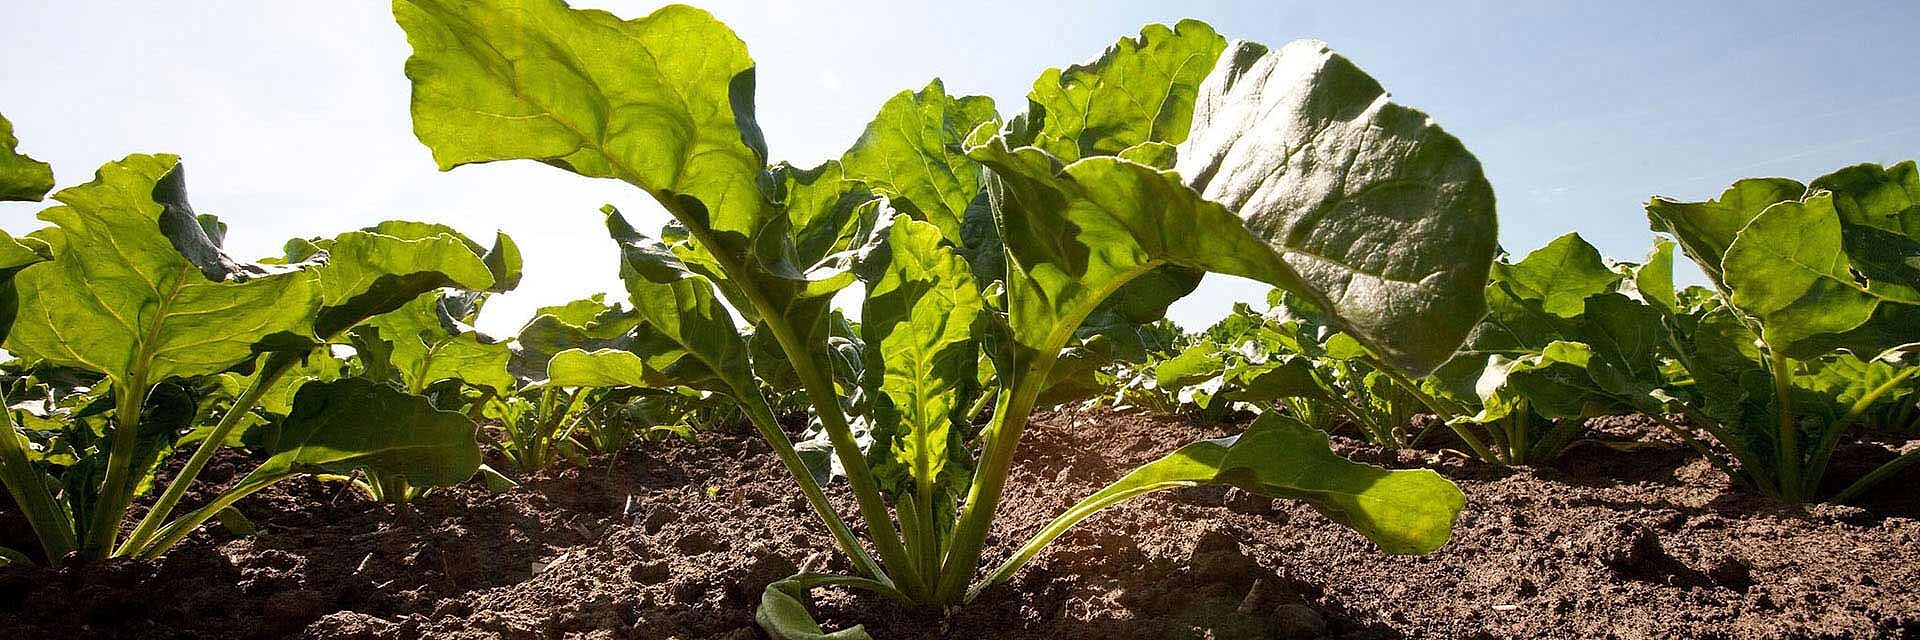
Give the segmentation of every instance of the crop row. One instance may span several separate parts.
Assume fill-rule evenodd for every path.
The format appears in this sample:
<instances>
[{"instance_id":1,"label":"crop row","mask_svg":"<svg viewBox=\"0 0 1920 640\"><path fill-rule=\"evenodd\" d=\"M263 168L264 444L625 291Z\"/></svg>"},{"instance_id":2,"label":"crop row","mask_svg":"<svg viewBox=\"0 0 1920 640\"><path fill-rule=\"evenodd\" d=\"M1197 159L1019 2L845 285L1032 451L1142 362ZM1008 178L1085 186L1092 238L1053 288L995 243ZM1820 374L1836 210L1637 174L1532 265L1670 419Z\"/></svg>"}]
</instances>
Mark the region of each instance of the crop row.
<instances>
[{"instance_id":1,"label":"crop row","mask_svg":"<svg viewBox=\"0 0 1920 640\"><path fill-rule=\"evenodd\" d=\"M1518 262L1497 261L1493 192L1473 155L1423 113L1392 102L1378 83L1318 41L1273 48L1224 38L1200 21L1149 26L1088 63L1047 71L1034 83L1025 111L1005 119L988 97L950 95L939 81L892 97L844 155L812 169L771 163L755 118L754 64L736 35L703 11L675 5L631 21L549 0L397 0L393 13L409 39L414 130L440 167L528 159L584 177L619 180L652 196L674 221L651 236L604 208L628 304L596 298L543 309L509 341L471 329L486 300L518 284L521 255L505 234L484 245L440 224L400 221L287 244L283 255L249 264L224 253L225 223L191 210L178 157L134 155L100 168L93 181L56 192L43 230L0 238L0 291L13 430L0 440L0 478L32 524L47 563L158 556L250 494L306 473L354 483L373 499L400 501L480 475L502 489L513 481L481 464L480 424L522 471L719 416L747 422L768 442L856 574L800 574L769 586L757 618L777 638L866 638L858 627L828 634L804 607L811 587L848 586L914 605L956 606L1010 577L1059 535L1099 510L1144 493L1216 483L1307 503L1391 553L1427 553L1445 544L1465 497L1432 470L1387 470L1347 461L1330 450L1323 417L1338 411L1378 440L1405 444L1412 414L1433 413L1479 456L1511 465L1549 458L1575 436L1579 418L1607 412L1684 413L1673 434L1714 456L1690 429L1704 429L1733 458L1722 463L1754 489L1794 501L1814 498L1825 459L1846 429L1911 391L1920 212L1913 166L1851 168L1812 184L1749 180L1713 203L1654 202L1651 218L1708 272L1718 290L1674 289L1670 242L1643 265L1611 265L1572 235ZM1240 435L1188 444L1077 503L996 565L983 565L985 542L1031 412L1090 396L1115 379L1126 395L1267 408ZM1160 319L1210 271L1273 284L1278 316L1240 311L1185 349ZM53 186L48 167L16 154L10 126L0 138L0 197L36 201ZM259 465L205 504L179 512L199 472L224 447L247 448ZM865 286L856 321L830 305L855 282ZM840 514L826 494L842 477L857 509ZM807 433L792 437L776 417L799 410L810 417ZM162 484L156 478L174 451L193 452Z\"/></svg>"}]
</instances>

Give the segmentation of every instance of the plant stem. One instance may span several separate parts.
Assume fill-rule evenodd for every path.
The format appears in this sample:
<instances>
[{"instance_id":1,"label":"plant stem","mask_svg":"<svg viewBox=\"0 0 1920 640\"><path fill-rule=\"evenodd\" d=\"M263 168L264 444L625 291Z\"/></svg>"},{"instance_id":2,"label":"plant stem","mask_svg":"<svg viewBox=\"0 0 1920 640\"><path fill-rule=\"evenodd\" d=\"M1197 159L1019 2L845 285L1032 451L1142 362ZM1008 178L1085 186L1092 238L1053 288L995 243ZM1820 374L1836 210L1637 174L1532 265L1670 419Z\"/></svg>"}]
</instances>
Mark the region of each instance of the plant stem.
<instances>
[{"instance_id":1,"label":"plant stem","mask_svg":"<svg viewBox=\"0 0 1920 640\"><path fill-rule=\"evenodd\" d=\"M1779 414L1778 459L1779 489L1784 500L1796 503L1803 501L1806 493L1801 482L1797 424L1792 414L1791 397L1791 379L1790 362L1779 349L1769 348L1768 359L1773 378Z\"/></svg>"},{"instance_id":2,"label":"plant stem","mask_svg":"<svg viewBox=\"0 0 1920 640\"><path fill-rule=\"evenodd\" d=\"M926 585L925 578L916 571L865 458L839 405L839 398L831 380L818 366L818 361L806 350L785 320L776 314L779 309L763 309L762 317L782 348L814 407L848 478L860 511L885 567L895 570L909 597L921 598Z\"/></svg>"},{"instance_id":3,"label":"plant stem","mask_svg":"<svg viewBox=\"0 0 1920 640\"><path fill-rule=\"evenodd\" d=\"M1455 421L1459 414L1445 407L1444 403L1421 390L1417 385L1396 370L1379 363L1370 363L1377 369L1383 372L1397 385L1417 399L1437 416L1466 443L1469 447L1481 460L1498 464L1504 464L1500 459L1487 449L1480 439Z\"/></svg>"},{"instance_id":4,"label":"plant stem","mask_svg":"<svg viewBox=\"0 0 1920 640\"><path fill-rule=\"evenodd\" d=\"M255 378L234 401L213 429L201 442L193 455L170 482L166 490L149 510L123 544L113 555L122 556L137 553L171 514L178 502L242 418L250 412L264 394L290 367L298 359L276 352L267 356Z\"/></svg>"},{"instance_id":5,"label":"plant stem","mask_svg":"<svg viewBox=\"0 0 1920 640\"><path fill-rule=\"evenodd\" d=\"M240 500L281 481L295 477L296 473L285 472L257 478L250 474L234 487L216 497L213 501L189 513L159 529L155 541L133 552L134 557L151 559L163 554L190 534L206 521Z\"/></svg>"},{"instance_id":6,"label":"plant stem","mask_svg":"<svg viewBox=\"0 0 1920 640\"><path fill-rule=\"evenodd\" d=\"M942 565L935 599L936 603L954 603L960 599L979 564L982 550L1020 438L1046 375L1057 355L1057 351L1041 356L1046 362L1030 368L1019 378L1020 388L1010 390L1003 388L998 395L995 415L986 433L986 444L963 510L955 526L950 548Z\"/></svg>"},{"instance_id":7,"label":"plant stem","mask_svg":"<svg viewBox=\"0 0 1920 640\"><path fill-rule=\"evenodd\" d=\"M962 602L970 602L985 588L1009 579L1047 545L1079 522L1105 508L1132 498L1154 492L1196 486L1200 483L1182 480L1142 485L1129 490L1078 503L1049 523L1022 545L1010 558L988 574L986 578L968 590Z\"/></svg>"},{"instance_id":8,"label":"plant stem","mask_svg":"<svg viewBox=\"0 0 1920 640\"><path fill-rule=\"evenodd\" d=\"M131 473L134 450L138 445L138 427L144 406L146 379L144 372L137 368L126 381L114 381L112 390L115 396L114 430L111 437L107 473L99 489L99 499L95 504L87 525L80 533L82 558L90 560L106 559L118 538L120 526L131 505L134 484Z\"/></svg>"},{"instance_id":9,"label":"plant stem","mask_svg":"<svg viewBox=\"0 0 1920 640\"><path fill-rule=\"evenodd\" d=\"M1907 466L1916 461L1920 461L1920 448L1916 448L1880 466L1873 471L1853 483L1834 497L1832 501L1836 503L1845 503L1857 497L1862 493L1897 473Z\"/></svg>"}]
</instances>

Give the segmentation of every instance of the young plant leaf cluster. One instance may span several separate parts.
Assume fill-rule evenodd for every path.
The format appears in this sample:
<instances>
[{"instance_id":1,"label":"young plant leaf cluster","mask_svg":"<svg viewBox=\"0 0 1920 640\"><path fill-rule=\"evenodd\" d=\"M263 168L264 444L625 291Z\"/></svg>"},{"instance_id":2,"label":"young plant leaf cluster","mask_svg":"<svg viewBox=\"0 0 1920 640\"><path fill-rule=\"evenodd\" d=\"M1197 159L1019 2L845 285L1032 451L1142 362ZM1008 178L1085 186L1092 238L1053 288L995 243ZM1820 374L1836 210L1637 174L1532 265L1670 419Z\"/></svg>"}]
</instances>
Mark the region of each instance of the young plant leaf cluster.
<instances>
[{"instance_id":1,"label":"young plant leaf cluster","mask_svg":"<svg viewBox=\"0 0 1920 640\"><path fill-rule=\"evenodd\" d=\"M777 638L866 637L857 627L829 635L809 618L802 600L812 585L853 586L919 605L956 605L1009 576L1063 531L1105 506L1152 491L1224 483L1260 494L1302 500L1393 553L1425 553L1443 544L1463 500L1454 486L1430 471L1388 471L1349 462L1331 453L1325 435L1280 414L1265 415L1240 436L1190 445L1080 502L977 583L986 540L1030 412L1052 399L1079 347L1153 323L1207 271L1257 279L1300 296L1386 367L1420 376L1450 356L1484 310L1481 291L1494 250L1493 196L1473 156L1423 114L1391 102L1376 82L1316 41L1275 48L1227 40L1196 20L1148 27L1089 63L1046 72L1036 82L1026 112L1004 123L988 98L951 96L940 82L894 96L844 156L810 169L771 164L756 119L754 63L735 34L703 11L675 5L631 21L549 0L398 0L393 9L410 42L415 132L441 167L531 159L586 177L620 180L650 195L674 220L656 235L644 234L611 206L604 211L636 322L622 334L552 355L546 378L561 387L673 388L730 399L771 445L859 575L803 574L769 587L758 619ZM847 487L870 549L826 497L823 480L776 420L768 392L797 388L803 397ZM867 290L858 324L829 311L832 297L858 281Z\"/></svg>"},{"instance_id":2,"label":"young plant leaf cluster","mask_svg":"<svg viewBox=\"0 0 1920 640\"><path fill-rule=\"evenodd\" d=\"M39 538L45 562L157 556L246 496L299 474L360 472L412 486L448 485L468 479L480 461L474 423L462 414L436 410L425 397L348 374L331 350L351 332L442 289L505 290L518 276L518 261L505 237L490 251L441 226L392 222L322 240L290 242L288 256L258 263L237 262L222 250L225 223L193 211L186 198L184 169L173 155L133 155L103 166L90 182L59 191L40 218L54 225L5 242L5 349L17 358L10 390L24 400L7 411L11 426L0 438L0 478ZM245 443L264 461L201 507L179 514L181 498L220 447ZM51 175L9 154L5 192L32 200L44 192ZM163 484L156 476L161 461L178 447L195 451ZM134 498L165 486L137 519Z\"/></svg>"},{"instance_id":3,"label":"young plant leaf cluster","mask_svg":"<svg viewBox=\"0 0 1920 640\"><path fill-rule=\"evenodd\" d=\"M1900 436L1913 430L1920 391L1920 314L1919 281L1920 181L1912 161L1890 166L1856 165L1804 184L1784 178L1740 180L1716 200L1690 203L1655 197L1646 209L1659 238L1644 263L1612 262L1576 234L1567 234L1518 259L1495 261L1484 292L1489 311L1451 360L1424 378L1412 381L1378 366L1370 351L1312 323L1313 316L1277 293L1266 316L1243 306L1206 332L1182 339L1185 349L1116 369L1115 401L1218 411L1228 406L1284 407L1288 414L1332 432L1335 410L1375 442L1390 447L1408 443L1375 426L1406 426L1411 402L1447 421L1467 448L1487 462L1515 465L1549 463L1582 436L1585 419L1605 415L1642 414L1754 492L1790 502L1853 499L1920 457L1910 451L1857 478L1827 478L1834 450L1854 435ZM1698 263L1713 287L1676 287L1673 272L1676 247ZM1385 407L1380 423L1368 419L1367 407ZM1357 398L1386 399L1386 403L1350 402ZM1393 384L1375 387L1374 374Z\"/></svg>"}]
</instances>

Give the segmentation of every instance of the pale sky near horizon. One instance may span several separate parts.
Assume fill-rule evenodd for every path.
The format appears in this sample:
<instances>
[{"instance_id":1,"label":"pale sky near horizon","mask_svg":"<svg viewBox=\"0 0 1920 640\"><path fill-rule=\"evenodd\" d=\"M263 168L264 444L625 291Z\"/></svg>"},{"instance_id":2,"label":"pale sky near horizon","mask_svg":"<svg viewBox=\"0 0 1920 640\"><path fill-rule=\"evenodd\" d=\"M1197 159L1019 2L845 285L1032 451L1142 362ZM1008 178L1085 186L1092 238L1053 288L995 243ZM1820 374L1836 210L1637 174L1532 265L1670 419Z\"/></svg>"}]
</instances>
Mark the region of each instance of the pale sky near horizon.
<instances>
[{"instance_id":1,"label":"pale sky near horizon","mask_svg":"<svg viewBox=\"0 0 1920 640\"><path fill-rule=\"evenodd\" d=\"M1520 254L1576 230L1610 256L1637 260L1652 240L1640 205L1652 194L1709 199L1739 176L1780 175L1806 180L1847 164L1920 158L1920 2L1744 3L1260 2L700 2L742 35L759 65L758 112L773 158L805 166L840 155L887 97L941 76L950 92L991 95L1006 116L1024 109L1024 94L1041 70L1086 60L1145 23L1200 17L1226 35L1275 45L1304 36L1325 40L1378 79L1403 103L1426 110L1480 158L1499 198L1502 244ZM519 241L528 261L521 289L491 302L480 328L510 335L534 308L621 288L597 207L612 202L649 230L666 218L641 191L616 183L583 179L527 161L439 171L411 133L402 65L409 51L384 2L111 2L92 0L12 0L1 5L0 112L13 121L23 151L53 164L61 187L84 183L102 163L139 151L181 154L194 206L229 222L228 251L243 258L273 255L289 237L329 235L394 217L444 222L482 239L501 228ZM1232 300L1262 301L1265 286L1213 276L1170 314L1195 329L1226 313ZM40 204L0 203L0 228L20 234L38 227ZM649 1L577 0L573 3L638 18L659 5Z\"/></svg>"}]
</instances>

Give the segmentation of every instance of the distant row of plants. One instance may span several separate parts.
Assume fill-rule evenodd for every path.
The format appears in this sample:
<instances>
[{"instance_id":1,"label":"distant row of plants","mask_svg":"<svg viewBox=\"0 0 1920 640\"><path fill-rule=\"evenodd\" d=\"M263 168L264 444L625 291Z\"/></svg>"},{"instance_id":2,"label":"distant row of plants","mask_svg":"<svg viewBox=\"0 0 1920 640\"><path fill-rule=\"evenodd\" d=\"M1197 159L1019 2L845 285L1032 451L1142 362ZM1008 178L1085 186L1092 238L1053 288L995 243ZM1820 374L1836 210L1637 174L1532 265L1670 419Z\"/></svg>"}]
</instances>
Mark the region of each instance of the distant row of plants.
<instances>
[{"instance_id":1,"label":"distant row of plants","mask_svg":"<svg viewBox=\"0 0 1920 640\"><path fill-rule=\"evenodd\" d=\"M488 297L515 288L522 273L518 248L502 233L487 247L444 225L393 220L328 238L290 239L282 255L248 264L224 253L225 222L191 209L181 162L169 155L133 155L101 167L92 181L59 191L40 218L54 225L20 237L0 232L0 336L13 359L0 366L9 429L0 438L0 479L38 538L45 563L159 556L211 518L234 524L234 502L303 473L349 483L371 499L401 503L484 472L491 484L512 484L503 473L482 464L481 440L491 439L519 473L622 447L628 438L685 429L715 409L703 396L683 392L552 385L545 378L546 361L554 352L632 327L634 314L596 298L540 310L515 339L495 340L471 328ZM52 168L16 152L11 124L0 117L0 200L37 201L53 188ZM223 447L245 448L257 466L207 503L186 509L181 502L214 455ZM193 452L178 467L162 472L174 452ZM0 549L6 562L31 559L21 550ZM153 498L143 511L133 505L141 495ZM495 437L475 438L482 422Z\"/></svg>"},{"instance_id":2,"label":"distant row of plants","mask_svg":"<svg viewBox=\"0 0 1920 640\"><path fill-rule=\"evenodd\" d=\"M1453 358L1425 378L1409 379L1382 365L1307 302L1277 290L1264 314L1242 304L1218 324L1135 362L1108 367L1100 401L1216 416L1234 408L1279 409L1326 430L1345 429L1381 446L1408 447L1438 426L1452 430L1454 443L1489 463L1519 465L1549 462L1585 435L1584 420L1601 415L1641 414L1724 470L1745 490L1791 502L1851 500L1920 458L1920 451L1908 451L1860 477L1828 478L1835 447L1851 439L1899 440L1920 432L1920 172L1910 160L1890 167L1870 164L1851 166L1805 184L1781 178L1741 180L1712 202L1682 202L1656 197L1646 207L1653 228L1662 234L1644 262L1609 261L1577 234L1567 234L1516 261L1496 261L1485 290L1490 311ZM1673 274L1676 246L1705 271L1711 286L1676 287ZM1434 414L1441 420L1411 432L1415 414Z\"/></svg>"}]
</instances>

